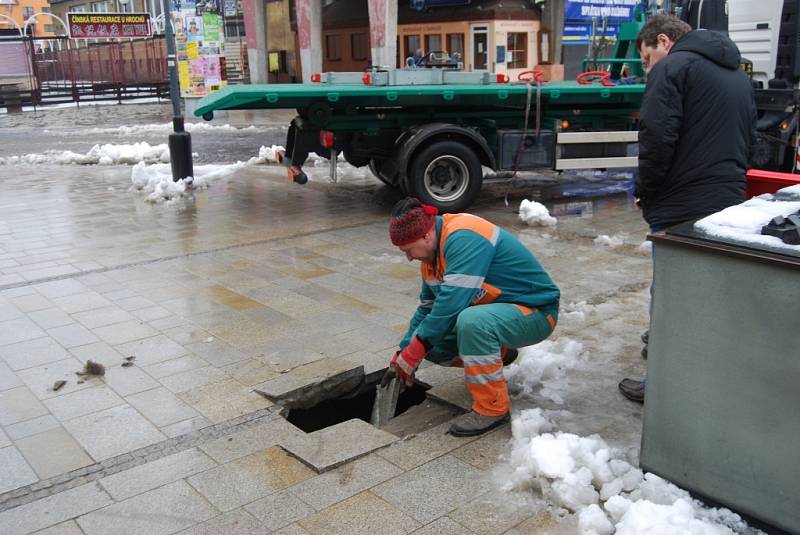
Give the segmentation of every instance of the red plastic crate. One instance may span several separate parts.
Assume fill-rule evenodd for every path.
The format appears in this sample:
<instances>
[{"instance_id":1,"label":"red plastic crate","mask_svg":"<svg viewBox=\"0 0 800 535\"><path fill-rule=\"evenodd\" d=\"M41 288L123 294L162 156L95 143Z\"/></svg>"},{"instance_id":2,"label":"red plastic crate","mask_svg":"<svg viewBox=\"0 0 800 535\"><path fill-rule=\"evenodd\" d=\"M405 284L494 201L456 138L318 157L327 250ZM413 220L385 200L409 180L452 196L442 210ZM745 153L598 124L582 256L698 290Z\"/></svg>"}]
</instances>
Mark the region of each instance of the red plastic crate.
<instances>
[{"instance_id":1,"label":"red plastic crate","mask_svg":"<svg viewBox=\"0 0 800 535\"><path fill-rule=\"evenodd\" d=\"M762 170L754 169L749 169L746 174L746 197L749 198L766 193L774 193L780 189L798 184L800 184L800 174L793 174Z\"/></svg>"}]
</instances>

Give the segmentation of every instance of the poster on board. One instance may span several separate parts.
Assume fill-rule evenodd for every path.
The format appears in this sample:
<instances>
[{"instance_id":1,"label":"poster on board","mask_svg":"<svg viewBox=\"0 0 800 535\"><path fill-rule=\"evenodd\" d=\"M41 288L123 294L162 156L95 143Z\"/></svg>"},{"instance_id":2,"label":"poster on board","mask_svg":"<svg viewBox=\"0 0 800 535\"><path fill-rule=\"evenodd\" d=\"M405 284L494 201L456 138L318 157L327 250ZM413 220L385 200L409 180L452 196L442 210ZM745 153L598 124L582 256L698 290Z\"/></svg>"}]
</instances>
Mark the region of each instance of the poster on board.
<instances>
[{"instance_id":1,"label":"poster on board","mask_svg":"<svg viewBox=\"0 0 800 535\"><path fill-rule=\"evenodd\" d=\"M223 4L223 0L173 0L174 12L173 11L178 67L178 74L181 96L186 97L202 97L225 86L227 82L225 78L224 45Z\"/></svg>"}]
</instances>

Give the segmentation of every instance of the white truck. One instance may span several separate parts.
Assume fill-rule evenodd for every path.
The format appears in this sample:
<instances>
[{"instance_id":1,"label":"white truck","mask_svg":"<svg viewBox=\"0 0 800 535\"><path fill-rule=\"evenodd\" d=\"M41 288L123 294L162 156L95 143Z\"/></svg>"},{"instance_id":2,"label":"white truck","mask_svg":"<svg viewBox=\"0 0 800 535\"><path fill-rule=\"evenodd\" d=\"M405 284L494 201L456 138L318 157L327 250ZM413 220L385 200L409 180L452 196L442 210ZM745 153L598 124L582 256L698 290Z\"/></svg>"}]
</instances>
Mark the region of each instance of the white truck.
<instances>
[{"instance_id":1,"label":"white truck","mask_svg":"<svg viewBox=\"0 0 800 535\"><path fill-rule=\"evenodd\" d=\"M798 48L798 38L800 34L800 0L733 0L728 2L729 34L739 48L754 83L756 106L759 112L757 149L751 165L756 168L788 172L797 172L797 156L800 107L800 56Z\"/></svg>"}]
</instances>

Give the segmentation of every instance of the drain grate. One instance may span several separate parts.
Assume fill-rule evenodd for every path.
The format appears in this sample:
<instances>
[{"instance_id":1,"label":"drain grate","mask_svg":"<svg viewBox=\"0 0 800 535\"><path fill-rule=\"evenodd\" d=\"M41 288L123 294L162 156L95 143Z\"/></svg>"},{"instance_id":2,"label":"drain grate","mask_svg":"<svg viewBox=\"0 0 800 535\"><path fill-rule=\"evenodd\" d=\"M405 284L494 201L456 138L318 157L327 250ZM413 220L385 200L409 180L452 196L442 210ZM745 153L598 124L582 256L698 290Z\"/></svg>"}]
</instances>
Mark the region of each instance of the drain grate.
<instances>
[{"instance_id":1,"label":"drain grate","mask_svg":"<svg viewBox=\"0 0 800 535\"><path fill-rule=\"evenodd\" d=\"M330 427L349 420L357 418L369 423L376 395L375 383L359 389L359 393L350 397L332 399L323 401L309 408L289 410L286 419L292 424L307 433ZM399 396L395 416L402 414L412 407L423 403L426 399L426 390L417 385L403 389Z\"/></svg>"}]
</instances>

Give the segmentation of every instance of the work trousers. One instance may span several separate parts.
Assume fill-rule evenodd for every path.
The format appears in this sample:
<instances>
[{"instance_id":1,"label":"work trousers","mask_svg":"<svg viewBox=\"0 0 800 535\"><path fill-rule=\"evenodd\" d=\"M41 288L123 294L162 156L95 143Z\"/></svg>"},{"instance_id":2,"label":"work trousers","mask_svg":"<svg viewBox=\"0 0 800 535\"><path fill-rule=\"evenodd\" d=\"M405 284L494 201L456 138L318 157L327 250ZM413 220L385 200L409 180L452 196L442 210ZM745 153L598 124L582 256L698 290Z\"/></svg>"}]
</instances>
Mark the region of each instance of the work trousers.
<instances>
[{"instance_id":1,"label":"work trousers","mask_svg":"<svg viewBox=\"0 0 800 535\"><path fill-rule=\"evenodd\" d=\"M472 409L480 415L495 416L506 414L511 409L507 386L503 373L502 356L506 349L523 347L538 343L547 338L554 329L557 319L558 303L540 308L532 308L506 303L494 303L468 307L459 314L453 331L448 334L441 343L433 347L425 358L442 366L464 367L466 386L473 400Z\"/></svg>"}]
</instances>

